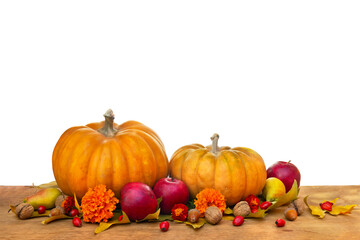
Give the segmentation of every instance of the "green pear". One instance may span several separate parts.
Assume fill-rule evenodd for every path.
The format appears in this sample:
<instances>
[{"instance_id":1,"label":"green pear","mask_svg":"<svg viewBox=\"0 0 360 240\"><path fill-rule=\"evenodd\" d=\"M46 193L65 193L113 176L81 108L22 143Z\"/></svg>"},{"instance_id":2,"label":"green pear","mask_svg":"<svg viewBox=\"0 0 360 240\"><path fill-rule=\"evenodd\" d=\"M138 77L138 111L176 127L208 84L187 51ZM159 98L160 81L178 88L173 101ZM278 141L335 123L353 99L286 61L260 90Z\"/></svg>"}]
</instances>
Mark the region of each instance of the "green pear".
<instances>
[{"instance_id":1,"label":"green pear","mask_svg":"<svg viewBox=\"0 0 360 240\"><path fill-rule=\"evenodd\" d=\"M286 190L285 186L282 181L277 178L273 177L269 177L271 178L267 178L262 194L264 199L266 199L266 201L272 202L276 202L280 197L286 194Z\"/></svg>"},{"instance_id":2,"label":"green pear","mask_svg":"<svg viewBox=\"0 0 360 240\"><path fill-rule=\"evenodd\" d=\"M51 209L55 207L55 202L57 198L61 193L57 188L46 188L39 191L35 194L31 196L25 198L24 203L28 203L34 207L34 209L38 209L39 206L45 206L46 209Z\"/></svg>"}]
</instances>

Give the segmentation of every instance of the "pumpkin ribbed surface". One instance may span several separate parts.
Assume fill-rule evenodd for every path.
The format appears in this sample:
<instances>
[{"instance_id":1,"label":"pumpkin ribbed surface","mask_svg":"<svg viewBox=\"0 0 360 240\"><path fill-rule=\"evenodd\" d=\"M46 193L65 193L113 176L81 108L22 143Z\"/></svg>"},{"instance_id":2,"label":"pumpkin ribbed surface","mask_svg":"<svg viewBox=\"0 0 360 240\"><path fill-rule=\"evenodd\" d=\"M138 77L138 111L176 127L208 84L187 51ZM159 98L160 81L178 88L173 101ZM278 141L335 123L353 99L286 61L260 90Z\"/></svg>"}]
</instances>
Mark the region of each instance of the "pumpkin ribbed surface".
<instances>
[{"instance_id":1,"label":"pumpkin ribbed surface","mask_svg":"<svg viewBox=\"0 0 360 240\"><path fill-rule=\"evenodd\" d=\"M170 161L170 175L175 178L180 179L186 183L192 197L195 198L197 193L206 188L213 188L219 190L226 198L227 205L233 205L251 194L256 195L260 193L265 184L266 178L266 168L263 160L261 156L252 149L241 147L234 147L236 148L224 147L218 148L216 143L216 151L213 146L205 147L199 144L194 144L185 146L177 150L173 155Z\"/></svg>"},{"instance_id":2,"label":"pumpkin ribbed surface","mask_svg":"<svg viewBox=\"0 0 360 240\"><path fill-rule=\"evenodd\" d=\"M58 141L53 152L53 156L52 160L54 176L58 185L63 192L68 195L72 195L76 192L76 196L80 198L87 192L88 188L93 187L99 184L104 184L115 192L116 196L118 197L123 186L129 182L142 182L152 187L159 179L167 176L168 172L168 161L163 144L155 132L141 123L134 121L129 121L119 125L113 124L114 136L106 136L98 131L104 127L104 122L92 123L85 126L73 127L64 132Z\"/></svg>"}]
</instances>

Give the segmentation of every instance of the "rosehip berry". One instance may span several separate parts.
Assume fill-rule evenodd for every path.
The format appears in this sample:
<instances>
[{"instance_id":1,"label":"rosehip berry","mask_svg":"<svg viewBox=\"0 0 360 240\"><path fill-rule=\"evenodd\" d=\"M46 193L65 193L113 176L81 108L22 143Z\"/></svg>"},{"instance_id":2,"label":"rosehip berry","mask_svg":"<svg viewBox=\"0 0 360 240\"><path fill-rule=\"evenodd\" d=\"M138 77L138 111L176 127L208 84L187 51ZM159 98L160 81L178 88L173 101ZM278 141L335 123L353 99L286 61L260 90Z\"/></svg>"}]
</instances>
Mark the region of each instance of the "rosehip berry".
<instances>
[{"instance_id":1,"label":"rosehip berry","mask_svg":"<svg viewBox=\"0 0 360 240\"><path fill-rule=\"evenodd\" d=\"M262 203L261 202L260 207L263 211L264 210L268 209L272 204L271 202L267 201L266 201Z\"/></svg>"},{"instance_id":2,"label":"rosehip berry","mask_svg":"<svg viewBox=\"0 0 360 240\"><path fill-rule=\"evenodd\" d=\"M169 222L165 221L164 221L160 223L160 227L161 231L163 231L164 232L168 230L169 226Z\"/></svg>"},{"instance_id":3,"label":"rosehip berry","mask_svg":"<svg viewBox=\"0 0 360 240\"><path fill-rule=\"evenodd\" d=\"M278 226L276 227L281 227L285 226L285 220L281 219L277 219L275 222L275 224Z\"/></svg>"},{"instance_id":4,"label":"rosehip berry","mask_svg":"<svg viewBox=\"0 0 360 240\"><path fill-rule=\"evenodd\" d=\"M320 203L320 206L322 210L331 211L332 211L332 209L333 203L328 201L327 201L323 203Z\"/></svg>"},{"instance_id":5,"label":"rosehip berry","mask_svg":"<svg viewBox=\"0 0 360 240\"><path fill-rule=\"evenodd\" d=\"M46 207L44 206L39 206L38 209L38 213L41 214L45 213L46 209Z\"/></svg>"},{"instance_id":6,"label":"rosehip berry","mask_svg":"<svg viewBox=\"0 0 360 240\"><path fill-rule=\"evenodd\" d=\"M69 214L70 214L71 217L75 217L75 216L79 215L79 211L76 209L72 209Z\"/></svg>"},{"instance_id":7,"label":"rosehip berry","mask_svg":"<svg viewBox=\"0 0 360 240\"><path fill-rule=\"evenodd\" d=\"M123 215L120 215L118 219L119 222L121 222L123 218Z\"/></svg>"},{"instance_id":8,"label":"rosehip berry","mask_svg":"<svg viewBox=\"0 0 360 240\"><path fill-rule=\"evenodd\" d=\"M72 221L73 225L76 227L81 227L82 226L82 222L80 218L78 217L74 217Z\"/></svg>"},{"instance_id":9,"label":"rosehip berry","mask_svg":"<svg viewBox=\"0 0 360 240\"><path fill-rule=\"evenodd\" d=\"M236 226L241 226L244 222L244 217L240 216L236 216L233 221L233 225Z\"/></svg>"}]
</instances>

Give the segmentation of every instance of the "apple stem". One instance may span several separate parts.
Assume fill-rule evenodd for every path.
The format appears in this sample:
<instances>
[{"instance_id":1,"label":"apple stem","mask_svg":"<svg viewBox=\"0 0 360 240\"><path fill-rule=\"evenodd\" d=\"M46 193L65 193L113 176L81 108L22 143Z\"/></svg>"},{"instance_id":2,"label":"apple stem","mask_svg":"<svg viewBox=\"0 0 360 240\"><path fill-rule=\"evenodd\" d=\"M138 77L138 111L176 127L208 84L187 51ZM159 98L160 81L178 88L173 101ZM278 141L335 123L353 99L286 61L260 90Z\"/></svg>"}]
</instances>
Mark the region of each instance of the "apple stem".
<instances>
[{"instance_id":1,"label":"apple stem","mask_svg":"<svg viewBox=\"0 0 360 240\"><path fill-rule=\"evenodd\" d=\"M290 159L287 163L287 164L291 163L291 161Z\"/></svg>"},{"instance_id":2,"label":"apple stem","mask_svg":"<svg viewBox=\"0 0 360 240\"><path fill-rule=\"evenodd\" d=\"M218 149L218 144L219 134L215 133L214 133L212 137L210 138L212 141L212 148L211 152L215 154L217 153Z\"/></svg>"}]
</instances>

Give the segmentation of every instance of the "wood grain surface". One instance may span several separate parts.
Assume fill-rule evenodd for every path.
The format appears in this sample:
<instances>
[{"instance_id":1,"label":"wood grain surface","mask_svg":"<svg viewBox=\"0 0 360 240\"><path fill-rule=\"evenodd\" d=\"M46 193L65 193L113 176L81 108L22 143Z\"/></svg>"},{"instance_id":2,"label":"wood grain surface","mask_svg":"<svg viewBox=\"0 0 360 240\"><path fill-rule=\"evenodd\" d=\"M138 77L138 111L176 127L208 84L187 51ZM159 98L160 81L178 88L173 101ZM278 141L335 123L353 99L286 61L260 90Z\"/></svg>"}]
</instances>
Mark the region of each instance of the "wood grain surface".
<instances>
[{"instance_id":1,"label":"wood grain surface","mask_svg":"<svg viewBox=\"0 0 360 240\"><path fill-rule=\"evenodd\" d=\"M281 207L271 211L265 219L246 219L244 224L239 227L233 227L231 221L222 220L218 225L214 226L207 224L200 229L195 230L191 227L180 223L170 222L170 227L168 232L161 232L159 228L159 223L133 223L129 225L116 225L105 231L96 235L93 233L98 224L85 224L80 228L73 227L71 219L61 220L45 225L41 224L41 221L46 218L35 218L24 220L19 220L12 212L8 213L9 204L15 204L21 201L26 197L35 192L35 188L20 186L0 186L0 222L1 226L0 239L62 239L66 240L83 239L188 239L196 240L201 239L275 239L279 240L302 239L360 239L360 206L356 207L351 214L347 215L333 216L327 214L323 220L311 215L308 209L294 222L287 221L285 227L281 228L277 228L274 223L277 218L282 218L285 207ZM339 196L338 204L356 204L360 205L360 186L302 186L299 195L301 199L306 195L310 195L309 201L315 204L326 199L331 200Z\"/></svg>"}]
</instances>

